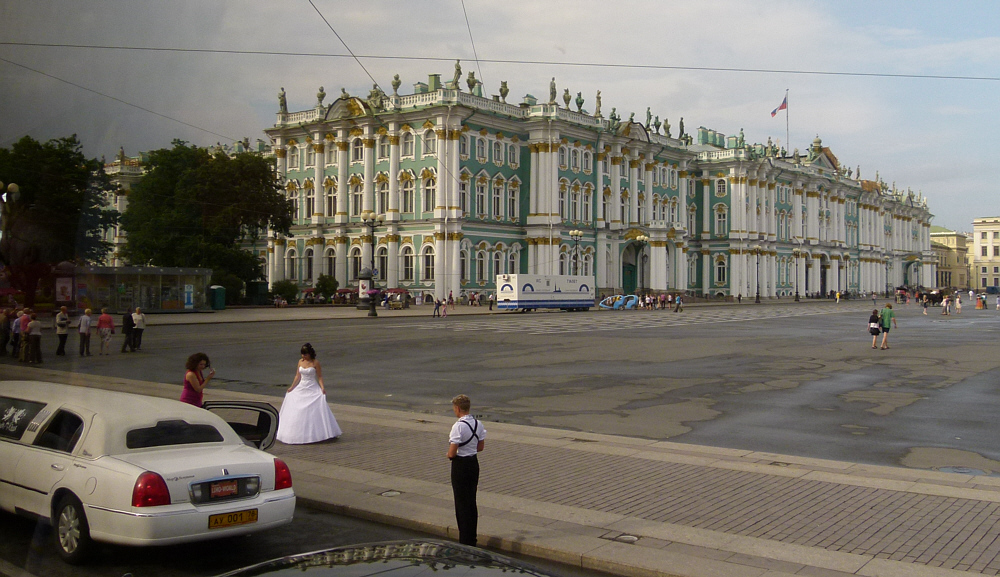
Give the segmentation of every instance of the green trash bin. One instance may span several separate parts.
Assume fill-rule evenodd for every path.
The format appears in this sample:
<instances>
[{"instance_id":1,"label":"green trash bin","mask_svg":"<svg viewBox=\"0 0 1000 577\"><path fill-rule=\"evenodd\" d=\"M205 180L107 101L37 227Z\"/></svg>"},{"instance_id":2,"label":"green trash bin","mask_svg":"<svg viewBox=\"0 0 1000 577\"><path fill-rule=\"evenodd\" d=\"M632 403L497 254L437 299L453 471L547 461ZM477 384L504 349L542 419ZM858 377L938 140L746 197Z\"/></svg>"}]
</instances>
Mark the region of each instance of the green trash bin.
<instances>
[{"instance_id":1,"label":"green trash bin","mask_svg":"<svg viewBox=\"0 0 1000 577\"><path fill-rule=\"evenodd\" d=\"M210 306L212 310L225 310L226 290L224 286L218 285L213 285L209 287L209 294Z\"/></svg>"}]
</instances>

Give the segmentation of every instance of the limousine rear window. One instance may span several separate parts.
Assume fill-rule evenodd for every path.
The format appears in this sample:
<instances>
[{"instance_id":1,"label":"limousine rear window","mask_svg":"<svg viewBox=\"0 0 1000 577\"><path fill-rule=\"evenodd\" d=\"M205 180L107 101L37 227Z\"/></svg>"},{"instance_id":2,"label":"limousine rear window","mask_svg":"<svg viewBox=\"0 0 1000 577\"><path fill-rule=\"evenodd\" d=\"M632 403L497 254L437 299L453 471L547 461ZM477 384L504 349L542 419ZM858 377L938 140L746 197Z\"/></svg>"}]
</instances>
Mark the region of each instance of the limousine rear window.
<instances>
[{"instance_id":1,"label":"limousine rear window","mask_svg":"<svg viewBox=\"0 0 1000 577\"><path fill-rule=\"evenodd\" d=\"M189 444L222 442L224 439L222 435L215 427L205 424L190 424L182 420L166 420L157 422L155 426L127 431L126 437L126 448L131 449L136 449Z\"/></svg>"},{"instance_id":2,"label":"limousine rear window","mask_svg":"<svg viewBox=\"0 0 1000 577\"><path fill-rule=\"evenodd\" d=\"M45 407L45 403L41 403L8 397L0 397L0 437L12 439L20 439L36 415Z\"/></svg>"}]
</instances>

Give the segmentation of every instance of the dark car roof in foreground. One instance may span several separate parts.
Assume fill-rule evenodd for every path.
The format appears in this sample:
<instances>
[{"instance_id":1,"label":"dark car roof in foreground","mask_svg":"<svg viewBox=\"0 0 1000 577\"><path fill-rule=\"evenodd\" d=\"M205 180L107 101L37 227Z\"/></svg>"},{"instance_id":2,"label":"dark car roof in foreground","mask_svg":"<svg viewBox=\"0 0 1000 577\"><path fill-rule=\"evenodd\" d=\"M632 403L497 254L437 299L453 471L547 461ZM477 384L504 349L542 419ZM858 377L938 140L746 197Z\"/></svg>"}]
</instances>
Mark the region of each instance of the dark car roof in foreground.
<instances>
[{"instance_id":1,"label":"dark car roof in foreground","mask_svg":"<svg viewBox=\"0 0 1000 577\"><path fill-rule=\"evenodd\" d=\"M554 575L517 560L485 550L449 542L417 539L413 540L378 542L340 547L270 560L228 573L219 577L289 576L309 572L310 577L361 577L389 573L394 577L412 577L446 570L449 577L498 575L506 572L544 577L554 577Z\"/></svg>"}]
</instances>

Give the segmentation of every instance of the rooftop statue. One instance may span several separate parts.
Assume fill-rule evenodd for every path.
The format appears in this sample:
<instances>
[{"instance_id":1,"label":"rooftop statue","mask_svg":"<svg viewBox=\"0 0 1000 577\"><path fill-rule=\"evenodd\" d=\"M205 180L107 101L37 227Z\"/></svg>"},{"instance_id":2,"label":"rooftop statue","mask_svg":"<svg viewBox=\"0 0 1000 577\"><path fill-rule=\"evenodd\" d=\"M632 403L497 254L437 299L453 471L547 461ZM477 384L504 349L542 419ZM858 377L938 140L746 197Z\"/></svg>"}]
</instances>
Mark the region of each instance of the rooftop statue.
<instances>
[{"instance_id":1,"label":"rooftop statue","mask_svg":"<svg viewBox=\"0 0 1000 577\"><path fill-rule=\"evenodd\" d=\"M469 88L469 92L472 93L478 82L478 81L475 77L475 70L469 72L467 79L467 84Z\"/></svg>"},{"instance_id":2,"label":"rooftop statue","mask_svg":"<svg viewBox=\"0 0 1000 577\"><path fill-rule=\"evenodd\" d=\"M597 118L601 118L601 92L602 91L598 90L596 96L596 102L594 116Z\"/></svg>"},{"instance_id":3,"label":"rooftop statue","mask_svg":"<svg viewBox=\"0 0 1000 577\"><path fill-rule=\"evenodd\" d=\"M460 60L456 60L455 69L452 82L452 89L459 89L459 82L461 78L462 73L462 69L460 64Z\"/></svg>"},{"instance_id":4,"label":"rooftop statue","mask_svg":"<svg viewBox=\"0 0 1000 577\"><path fill-rule=\"evenodd\" d=\"M499 90L502 102L506 103L506 98L509 93L509 89L506 80L501 81L500 90Z\"/></svg>"},{"instance_id":5,"label":"rooftop statue","mask_svg":"<svg viewBox=\"0 0 1000 577\"><path fill-rule=\"evenodd\" d=\"M279 110L282 113L288 113L287 106L286 95L283 87L282 86L278 94Z\"/></svg>"},{"instance_id":6,"label":"rooftop statue","mask_svg":"<svg viewBox=\"0 0 1000 577\"><path fill-rule=\"evenodd\" d=\"M555 79L553 76L550 83L549 92L549 105L557 105L556 98L556 86Z\"/></svg>"},{"instance_id":7,"label":"rooftop statue","mask_svg":"<svg viewBox=\"0 0 1000 577\"><path fill-rule=\"evenodd\" d=\"M582 109L584 102L584 100L581 92L578 92L575 101L579 113L582 113Z\"/></svg>"},{"instance_id":8,"label":"rooftop statue","mask_svg":"<svg viewBox=\"0 0 1000 577\"><path fill-rule=\"evenodd\" d=\"M572 98L572 97L568 88L565 88L563 96L563 100L565 104L565 108L568 110L570 109L570 105Z\"/></svg>"},{"instance_id":9,"label":"rooftop statue","mask_svg":"<svg viewBox=\"0 0 1000 577\"><path fill-rule=\"evenodd\" d=\"M646 115L645 128L648 129L651 127L652 120L652 116L650 107L647 107Z\"/></svg>"},{"instance_id":10,"label":"rooftop statue","mask_svg":"<svg viewBox=\"0 0 1000 577\"><path fill-rule=\"evenodd\" d=\"M681 116L679 123L679 134L681 137L685 136L684 124L684 120Z\"/></svg>"},{"instance_id":11,"label":"rooftop statue","mask_svg":"<svg viewBox=\"0 0 1000 577\"><path fill-rule=\"evenodd\" d=\"M654 123L653 121L654 132L659 135L660 126L661 128L661 123L659 119L659 116L657 116L656 115Z\"/></svg>"},{"instance_id":12,"label":"rooftop statue","mask_svg":"<svg viewBox=\"0 0 1000 577\"><path fill-rule=\"evenodd\" d=\"M391 85L393 89L393 96L398 96L398 89L401 85L401 81L399 75L400 74L395 74Z\"/></svg>"},{"instance_id":13,"label":"rooftop statue","mask_svg":"<svg viewBox=\"0 0 1000 577\"><path fill-rule=\"evenodd\" d=\"M742 149L745 145L745 141L743 128L741 128L739 134L737 142L737 147Z\"/></svg>"},{"instance_id":14,"label":"rooftop statue","mask_svg":"<svg viewBox=\"0 0 1000 577\"><path fill-rule=\"evenodd\" d=\"M321 107L326 96L326 94L324 89L321 85L317 94L317 101L318 99L317 105Z\"/></svg>"},{"instance_id":15,"label":"rooftop statue","mask_svg":"<svg viewBox=\"0 0 1000 577\"><path fill-rule=\"evenodd\" d=\"M672 137L671 132L670 130L671 126L667 118L665 118L663 122L664 134L666 137L670 138Z\"/></svg>"}]
</instances>

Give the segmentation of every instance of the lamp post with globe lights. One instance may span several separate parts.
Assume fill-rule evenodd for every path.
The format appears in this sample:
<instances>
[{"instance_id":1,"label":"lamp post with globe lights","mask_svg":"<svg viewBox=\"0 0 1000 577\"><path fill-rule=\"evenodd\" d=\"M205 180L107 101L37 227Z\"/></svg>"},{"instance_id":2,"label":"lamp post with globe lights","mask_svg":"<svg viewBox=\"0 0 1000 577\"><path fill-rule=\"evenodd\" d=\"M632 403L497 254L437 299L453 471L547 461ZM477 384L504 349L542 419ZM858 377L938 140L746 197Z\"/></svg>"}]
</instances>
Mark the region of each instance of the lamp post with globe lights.
<instances>
[{"instance_id":1,"label":"lamp post with globe lights","mask_svg":"<svg viewBox=\"0 0 1000 577\"><path fill-rule=\"evenodd\" d=\"M370 245L370 267L367 271L362 270L359 276L360 280L365 280L366 275L370 283L366 296L368 299L369 317L377 317L375 293L377 292L375 288L374 283L378 271L375 267L375 238L374 231L377 226L381 226L384 222L384 216L380 215L373 211L365 210L360 215L362 223L368 230L368 234Z\"/></svg>"},{"instance_id":2,"label":"lamp post with globe lights","mask_svg":"<svg viewBox=\"0 0 1000 577\"><path fill-rule=\"evenodd\" d=\"M579 244L583 237L583 231L576 229L569 231L569 236L574 242L574 262L573 275L579 275L579 262L580 258L579 251Z\"/></svg>"},{"instance_id":3,"label":"lamp post with globe lights","mask_svg":"<svg viewBox=\"0 0 1000 577\"><path fill-rule=\"evenodd\" d=\"M795 260L795 302L800 302L800 297L798 287L799 264L799 260L801 253L800 249L796 248L797 249L793 249L793 256Z\"/></svg>"},{"instance_id":4,"label":"lamp post with globe lights","mask_svg":"<svg viewBox=\"0 0 1000 577\"><path fill-rule=\"evenodd\" d=\"M637 264L639 269L638 273L639 277L639 293L641 296L644 292L643 274L644 264L646 258L645 251L645 247L650 239L647 235L640 235L635 238L638 247L637 252Z\"/></svg>"}]
</instances>

